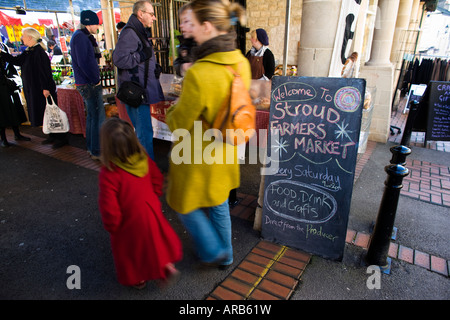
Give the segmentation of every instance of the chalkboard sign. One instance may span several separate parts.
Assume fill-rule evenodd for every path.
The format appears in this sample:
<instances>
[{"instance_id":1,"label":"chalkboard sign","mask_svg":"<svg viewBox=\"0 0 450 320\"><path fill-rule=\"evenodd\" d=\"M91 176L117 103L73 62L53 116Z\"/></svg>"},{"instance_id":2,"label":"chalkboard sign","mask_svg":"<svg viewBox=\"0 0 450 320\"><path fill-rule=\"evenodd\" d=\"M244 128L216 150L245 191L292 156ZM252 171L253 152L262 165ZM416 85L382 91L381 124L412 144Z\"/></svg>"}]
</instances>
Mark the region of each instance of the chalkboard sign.
<instances>
[{"instance_id":1,"label":"chalkboard sign","mask_svg":"<svg viewBox=\"0 0 450 320\"><path fill-rule=\"evenodd\" d=\"M425 141L433 140L434 141L450 141L450 82L434 81L429 82L430 93L428 103L427 128Z\"/></svg>"},{"instance_id":2,"label":"chalkboard sign","mask_svg":"<svg viewBox=\"0 0 450 320\"><path fill-rule=\"evenodd\" d=\"M278 165L273 173L264 177L264 200L262 222L262 237L267 240L292 247L333 260L342 260L348 221L360 131L366 81L361 79L293 77L273 77L272 82L269 129L269 136L272 168L275 160Z\"/></svg>"}]
</instances>

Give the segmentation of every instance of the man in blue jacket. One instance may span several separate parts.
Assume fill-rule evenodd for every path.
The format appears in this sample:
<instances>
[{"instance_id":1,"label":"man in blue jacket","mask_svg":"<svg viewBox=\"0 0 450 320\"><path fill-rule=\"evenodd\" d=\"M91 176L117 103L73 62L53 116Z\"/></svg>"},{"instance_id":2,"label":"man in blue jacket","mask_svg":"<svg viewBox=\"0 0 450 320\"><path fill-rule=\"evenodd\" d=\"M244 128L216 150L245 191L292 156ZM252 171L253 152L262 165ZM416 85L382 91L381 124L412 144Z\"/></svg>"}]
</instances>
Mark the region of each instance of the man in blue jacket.
<instances>
[{"instance_id":1,"label":"man in blue jacket","mask_svg":"<svg viewBox=\"0 0 450 320\"><path fill-rule=\"evenodd\" d=\"M112 56L113 62L118 69L118 81L119 85L125 81L134 81L139 83L143 88L145 83L144 78L147 77L146 96L141 105L136 108L126 105L127 112L132 122L139 140L146 150L149 156L154 160L153 145L153 130L151 121L150 104L154 104L165 99L163 93L159 80L159 74L155 74L156 60L152 44L148 39L151 35L148 30L156 19L152 4L148 1L138 1L133 6L133 13L130 17L126 25L122 30L117 44ZM145 76L145 66L147 60L148 62L148 74ZM141 36L136 33L137 31Z\"/></svg>"},{"instance_id":2,"label":"man in blue jacket","mask_svg":"<svg viewBox=\"0 0 450 320\"><path fill-rule=\"evenodd\" d=\"M86 145L92 159L98 160L100 155L100 141L99 136L100 128L106 116L103 101L102 90L99 67L98 65L101 54L97 42L93 35L97 33L99 26L99 19L95 12L89 10L81 11L80 18L80 28L73 35L70 44L71 50L72 64L75 80L75 84L77 89L83 98L87 111L86 128Z\"/></svg>"}]
</instances>

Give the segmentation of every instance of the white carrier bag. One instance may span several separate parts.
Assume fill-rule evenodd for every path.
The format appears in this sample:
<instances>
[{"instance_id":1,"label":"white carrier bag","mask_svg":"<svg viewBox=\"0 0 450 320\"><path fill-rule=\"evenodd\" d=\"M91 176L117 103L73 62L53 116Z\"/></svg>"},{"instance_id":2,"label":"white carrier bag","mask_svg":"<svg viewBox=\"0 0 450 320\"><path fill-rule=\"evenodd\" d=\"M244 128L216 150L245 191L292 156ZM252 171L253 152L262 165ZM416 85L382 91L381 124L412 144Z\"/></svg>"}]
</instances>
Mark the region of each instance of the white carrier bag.
<instances>
[{"instance_id":1,"label":"white carrier bag","mask_svg":"<svg viewBox=\"0 0 450 320\"><path fill-rule=\"evenodd\" d=\"M43 120L43 134L56 133L63 133L68 132L70 128L68 119L67 114L56 105L51 95L50 94L51 104L48 102L48 98Z\"/></svg>"}]
</instances>

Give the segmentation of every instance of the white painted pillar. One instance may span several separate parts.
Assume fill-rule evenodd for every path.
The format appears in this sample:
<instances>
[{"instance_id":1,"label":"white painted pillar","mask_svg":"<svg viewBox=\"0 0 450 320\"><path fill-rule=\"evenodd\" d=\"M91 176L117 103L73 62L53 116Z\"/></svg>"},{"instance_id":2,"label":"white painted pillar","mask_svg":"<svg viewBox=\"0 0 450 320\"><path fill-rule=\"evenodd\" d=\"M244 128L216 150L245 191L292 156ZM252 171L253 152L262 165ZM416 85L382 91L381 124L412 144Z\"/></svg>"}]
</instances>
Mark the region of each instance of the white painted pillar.
<instances>
[{"instance_id":1,"label":"white painted pillar","mask_svg":"<svg viewBox=\"0 0 450 320\"><path fill-rule=\"evenodd\" d=\"M303 3L301 25L300 43L298 59L298 75L302 76L323 77L327 77L329 72L330 64L333 51L341 4L341 0L327 0L323 1L317 0L304 0Z\"/></svg>"}]
</instances>

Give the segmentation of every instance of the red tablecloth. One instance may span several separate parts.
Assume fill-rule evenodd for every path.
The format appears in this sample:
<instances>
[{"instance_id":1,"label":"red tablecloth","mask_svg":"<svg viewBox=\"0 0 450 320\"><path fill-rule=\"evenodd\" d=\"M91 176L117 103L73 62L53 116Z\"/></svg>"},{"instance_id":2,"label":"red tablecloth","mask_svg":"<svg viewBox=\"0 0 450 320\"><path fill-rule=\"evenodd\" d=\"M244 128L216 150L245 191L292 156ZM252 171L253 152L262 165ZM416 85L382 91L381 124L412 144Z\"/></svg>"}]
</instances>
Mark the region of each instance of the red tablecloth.
<instances>
[{"instance_id":1,"label":"red tablecloth","mask_svg":"<svg viewBox=\"0 0 450 320\"><path fill-rule=\"evenodd\" d=\"M82 98L79 92L75 89L58 87L57 89L58 105L63 111L65 111L68 117L70 128L70 133L77 134L83 134L84 138L86 135L86 120L84 103Z\"/></svg>"},{"instance_id":2,"label":"red tablecloth","mask_svg":"<svg viewBox=\"0 0 450 320\"><path fill-rule=\"evenodd\" d=\"M256 123L257 141L251 140L250 141L250 145L255 145L255 143L260 147L266 147L267 139L267 133L269 129L269 117L270 113L269 111L261 110L257 110L256 113ZM263 131L259 131L262 129L267 129L266 134L265 138L261 135L265 132Z\"/></svg>"}]
</instances>

